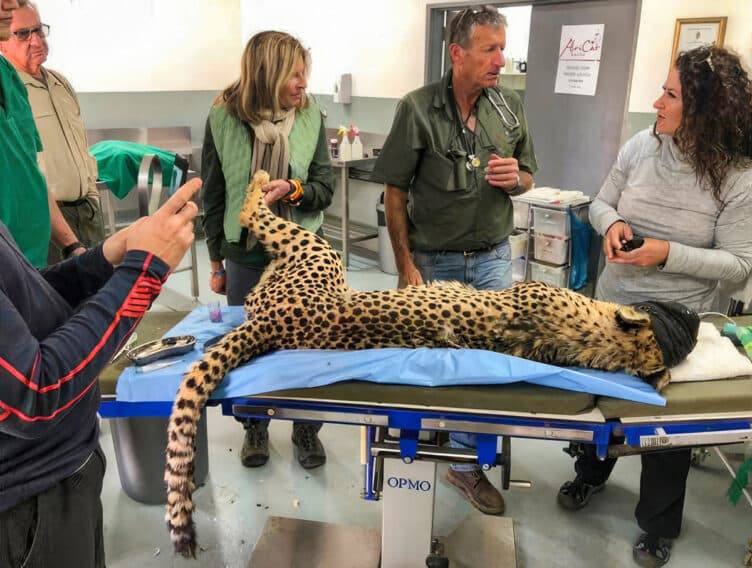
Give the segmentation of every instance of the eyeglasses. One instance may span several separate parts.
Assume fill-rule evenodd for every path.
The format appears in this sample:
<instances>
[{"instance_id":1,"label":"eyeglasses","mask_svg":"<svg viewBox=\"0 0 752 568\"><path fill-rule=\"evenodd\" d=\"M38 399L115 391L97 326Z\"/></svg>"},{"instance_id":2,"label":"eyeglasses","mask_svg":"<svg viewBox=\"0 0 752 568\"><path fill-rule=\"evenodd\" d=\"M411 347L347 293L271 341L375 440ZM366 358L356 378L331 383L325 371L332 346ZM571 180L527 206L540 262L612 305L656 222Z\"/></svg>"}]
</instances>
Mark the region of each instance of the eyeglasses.
<instances>
[{"instance_id":1,"label":"eyeglasses","mask_svg":"<svg viewBox=\"0 0 752 568\"><path fill-rule=\"evenodd\" d=\"M489 15L493 17L498 17L499 11L495 7L488 5L483 5L476 7L470 7L463 10L456 15L451 25L451 30L450 34L454 40L465 27L469 28L479 23L487 23Z\"/></svg>"},{"instance_id":2,"label":"eyeglasses","mask_svg":"<svg viewBox=\"0 0 752 568\"><path fill-rule=\"evenodd\" d=\"M458 24L464 20L469 18L473 19L480 14L498 14L498 10L492 6L488 5L482 5L484 6L465 8L458 16Z\"/></svg>"},{"instance_id":3,"label":"eyeglasses","mask_svg":"<svg viewBox=\"0 0 752 568\"><path fill-rule=\"evenodd\" d=\"M483 5L485 6L467 8L458 14L455 26L458 30L465 20L471 20L471 25L478 22L474 21L482 19L482 15L487 14L498 15L498 10L492 6L488 5Z\"/></svg>"},{"instance_id":4,"label":"eyeglasses","mask_svg":"<svg viewBox=\"0 0 752 568\"><path fill-rule=\"evenodd\" d=\"M702 46L691 51L691 56L690 61L696 65L707 64L712 74L715 72L715 68L713 60L713 54L711 50L708 46Z\"/></svg>"},{"instance_id":5,"label":"eyeglasses","mask_svg":"<svg viewBox=\"0 0 752 568\"><path fill-rule=\"evenodd\" d=\"M44 38L48 37L50 32L50 26L46 24L41 24L32 28L19 29L15 31L10 32L17 40L22 42L29 41L32 35L36 33L39 37Z\"/></svg>"}]
</instances>

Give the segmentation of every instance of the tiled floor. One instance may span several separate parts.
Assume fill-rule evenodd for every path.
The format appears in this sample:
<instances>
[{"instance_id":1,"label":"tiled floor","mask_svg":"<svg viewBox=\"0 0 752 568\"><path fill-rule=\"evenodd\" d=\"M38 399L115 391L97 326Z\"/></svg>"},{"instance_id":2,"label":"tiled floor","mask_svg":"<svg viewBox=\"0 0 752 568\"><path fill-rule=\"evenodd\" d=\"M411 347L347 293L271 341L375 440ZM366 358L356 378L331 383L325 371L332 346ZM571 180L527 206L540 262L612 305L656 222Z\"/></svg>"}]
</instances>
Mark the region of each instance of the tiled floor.
<instances>
[{"instance_id":1,"label":"tiled floor","mask_svg":"<svg viewBox=\"0 0 752 568\"><path fill-rule=\"evenodd\" d=\"M215 408L208 411L210 473L207 484L196 491L196 521L201 549L196 562L174 556L165 525L163 506L139 504L125 495L120 486L108 421L103 421L102 443L109 460L103 493L107 558L109 568L143 568L177 566L245 567L268 515L325 521L367 527L380 527L380 504L360 500L359 429L326 424L320 435L329 455L325 467L306 472L293 460L289 423L274 421L270 427L272 458L262 469L244 469L238 458L243 429ZM559 484L572 477L572 460L561 451L562 443L515 438L512 444L512 478L532 480L532 489L513 489L504 493L508 516L514 519L518 564L522 568L582 567L593 568L633 566L630 543L640 534L633 518L639 480L639 457L622 458L604 492L596 497L587 509L574 514L562 510L554 503ZM741 567L746 540L752 536L752 510L743 499L735 508L724 498L730 479L716 457L711 456L701 467L693 468L688 485L683 533L675 546L670 565L678 568ZM441 481L436 494L435 533L444 535L468 515L480 515ZM397 277L380 272L373 263L356 261L347 275L350 285L363 290L395 287ZM189 309L196 304L189 296L189 273L172 275L155 309ZM207 290L208 264L203 243L199 243L200 303L220 298ZM498 469L489 475L493 482L499 484ZM447 466L439 466L440 476Z\"/></svg>"}]
</instances>

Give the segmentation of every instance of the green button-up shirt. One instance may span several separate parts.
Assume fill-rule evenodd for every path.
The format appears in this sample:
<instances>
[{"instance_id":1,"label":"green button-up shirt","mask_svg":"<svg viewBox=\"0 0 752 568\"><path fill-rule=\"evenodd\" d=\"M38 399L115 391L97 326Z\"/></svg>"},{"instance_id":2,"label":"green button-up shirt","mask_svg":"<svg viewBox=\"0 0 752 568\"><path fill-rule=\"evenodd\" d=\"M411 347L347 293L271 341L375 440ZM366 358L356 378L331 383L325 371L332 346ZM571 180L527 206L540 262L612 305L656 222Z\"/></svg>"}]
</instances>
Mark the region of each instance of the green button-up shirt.
<instances>
[{"instance_id":1,"label":"green button-up shirt","mask_svg":"<svg viewBox=\"0 0 752 568\"><path fill-rule=\"evenodd\" d=\"M36 267L46 266L51 231L46 182L37 164L37 152L41 151L42 147L24 86L15 70L7 60L0 56L0 219L7 227L27 259Z\"/></svg>"},{"instance_id":2,"label":"green button-up shirt","mask_svg":"<svg viewBox=\"0 0 752 568\"><path fill-rule=\"evenodd\" d=\"M375 166L372 180L395 186L409 193L408 204L410 246L414 250L443 250L452 251L473 250L488 247L505 239L513 230L512 202L504 190L487 184L484 173L490 154L517 158L520 169L533 175L538 168L521 101L515 91L503 87L485 90L478 100L474 149L464 140L452 90L451 92L451 69L440 82L425 86L406 95L399 103L391 130ZM480 160L480 166L467 168L469 152Z\"/></svg>"}]
</instances>

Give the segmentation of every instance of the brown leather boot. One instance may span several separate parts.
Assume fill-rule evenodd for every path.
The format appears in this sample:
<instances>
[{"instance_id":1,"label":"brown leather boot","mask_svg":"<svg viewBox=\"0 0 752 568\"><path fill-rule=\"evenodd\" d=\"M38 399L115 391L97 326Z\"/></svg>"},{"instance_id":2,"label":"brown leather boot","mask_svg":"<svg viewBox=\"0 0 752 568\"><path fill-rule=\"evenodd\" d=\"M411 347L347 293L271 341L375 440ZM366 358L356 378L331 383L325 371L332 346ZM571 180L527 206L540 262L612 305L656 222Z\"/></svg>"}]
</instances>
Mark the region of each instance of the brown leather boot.
<instances>
[{"instance_id":1,"label":"brown leather boot","mask_svg":"<svg viewBox=\"0 0 752 568\"><path fill-rule=\"evenodd\" d=\"M456 471L450 468L447 473L446 477L447 481L461 491L466 497L477 509L486 514L493 515L500 515L504 513L505 505L503 498L499 491L491 484L481 469L475 469L471 471Z\"/></svg>"}]
</instances>

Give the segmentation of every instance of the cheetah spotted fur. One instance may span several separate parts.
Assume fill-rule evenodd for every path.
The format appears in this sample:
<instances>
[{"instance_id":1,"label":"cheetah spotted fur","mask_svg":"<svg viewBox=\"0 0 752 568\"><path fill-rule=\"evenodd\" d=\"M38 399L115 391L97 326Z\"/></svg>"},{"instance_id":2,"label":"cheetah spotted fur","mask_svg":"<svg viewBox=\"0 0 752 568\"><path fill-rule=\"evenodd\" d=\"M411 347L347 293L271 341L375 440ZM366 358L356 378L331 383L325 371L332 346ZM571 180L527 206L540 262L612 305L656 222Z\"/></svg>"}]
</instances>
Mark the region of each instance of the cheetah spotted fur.
<instances>
[{"instance_id":1,"label":"cheetah spotted fur","mask_svg":"<svg viewBox=\"0 0 752 568\"><path fill-rule=\"evenodd\" d=\"M671 378L646 313L621 305L593 300L574 292L537 282L522 283L502 291L480 291L453 282L392 290L360 292L347 288L340 258L324 239L274 215L265 204L261 187L270 179L264 171L254 174L240 216L241 225L249 228L273 258L259 283L244 301L248 320L230 332L185 374L176 397L168 427L165 475L167 487L167 523L176 552L195 557L196 538L193 518L194 443L198 420L207 399L229 371L274 349L319 348L353 350L390 347L446 347L487 349L541 362L626 372L644 378L660 390Z\"/></svg>"}]
</instances>

